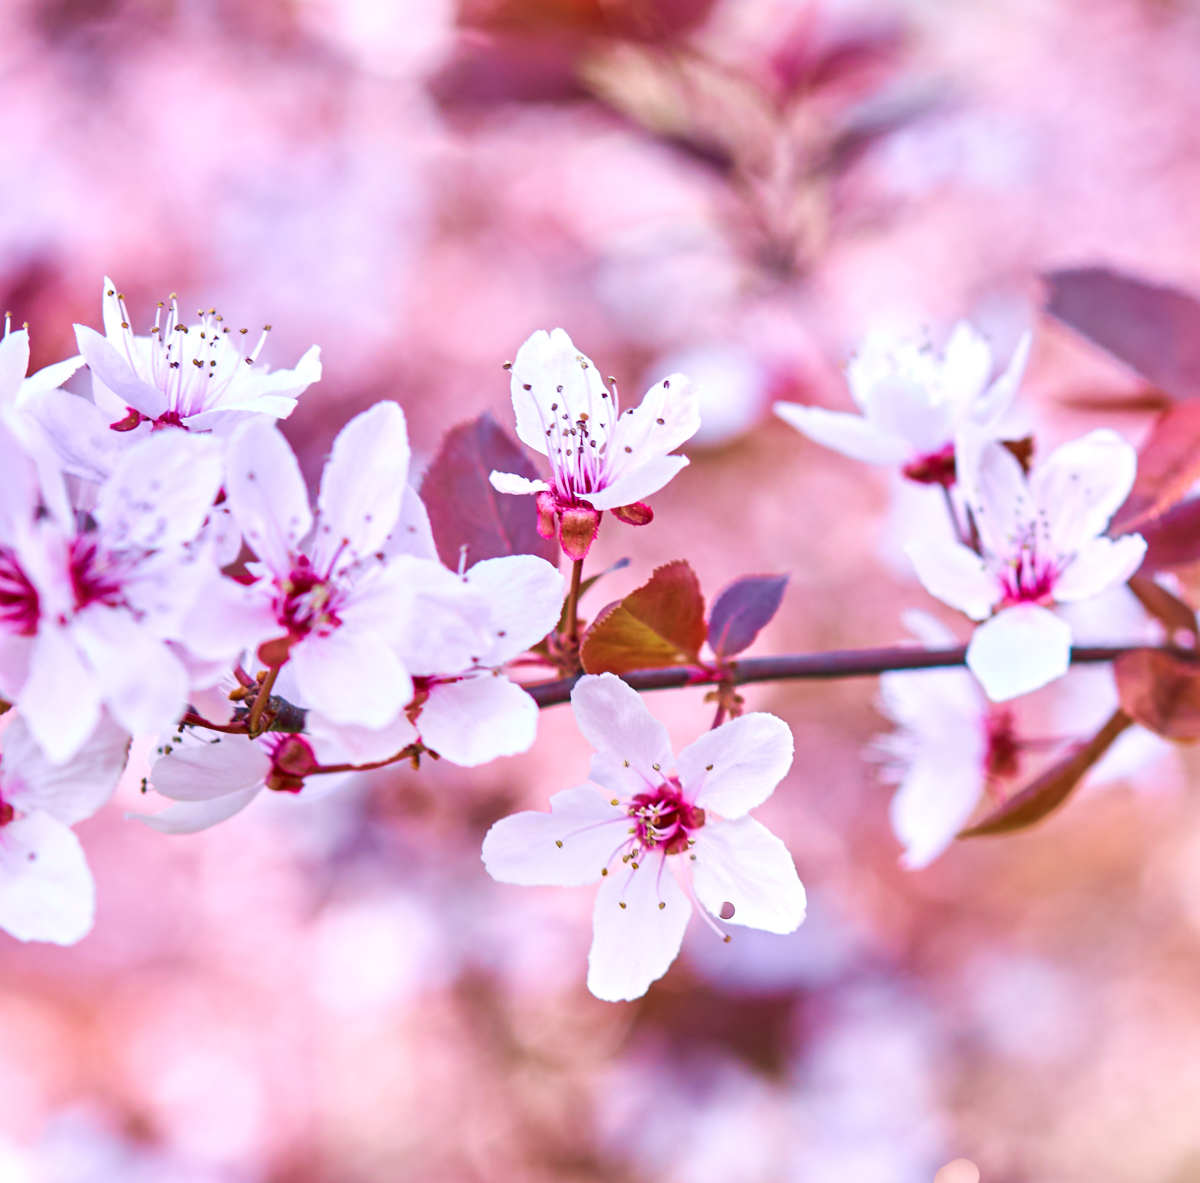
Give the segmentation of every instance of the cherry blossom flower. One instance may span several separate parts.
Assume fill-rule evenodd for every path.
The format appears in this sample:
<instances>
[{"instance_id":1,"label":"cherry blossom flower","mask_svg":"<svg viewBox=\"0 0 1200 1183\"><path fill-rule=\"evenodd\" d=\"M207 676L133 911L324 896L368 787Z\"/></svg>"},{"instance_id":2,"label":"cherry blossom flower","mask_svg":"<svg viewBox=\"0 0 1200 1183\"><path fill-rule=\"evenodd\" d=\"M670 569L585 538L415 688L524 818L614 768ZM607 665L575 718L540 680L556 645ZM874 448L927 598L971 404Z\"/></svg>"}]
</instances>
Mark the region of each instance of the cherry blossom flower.
<instances>
[{"instance_id":1,"label":"cherry blossom flower","mask_svg":"<svg viewBox=\"0 0 1200 1183\"><path fill-rule=\"evenodd\" d=\"M558 623L565 591L562 575L550 564L537 556L519 555L484 560L471 567L463 576L467 585L481 594L486 613L485 633L487 640L470 667L457 671L443 664L436 675L418 679L418 729L425 745L453 763L470 767L529 750L536 737L538 707L529 694L502 673L502 667L543 639Z\"/></svg>"},{"instance_id":2,"label":"cherry blossom flower","mask_svg":"<svg viewBox=\"0 0 1200 1183\"><path fill-rule=\"evenodd\" d=\"M250 417L287 418L301 393L322 376L318 346L310 347L293 369L274 370L257 361L270 328L264 329L250 350L245 349L244 329L233 331L215 310L197 312L195 320L187 324L174 296L159 306L148 335L135 335L123 297L106 276L102 304L104 335L84 325L75 325L77 343L91 373L94 402L63 392L26 401L27 406L56 444L66 470L91 479L103 479L122 447L118 432L139 435L170 426L225 435Z\"/></svg>"},{"instance_id":3,"label":"cherry blossom flower","mask_svg":"<svg viewBox=\"0 0 1200 1183\"><path fill-rule=\"evenodd\" d=\"M597 997L611 1001L636 998L667 970L677 954L694 906L714 929L726 903L733 905L731 922L778 933L792 932L805 918L805 894L786 846L747 812L767 799L792 764L793 746L790 731L780 719L765 713L746 714L707 733L673 757L665 728L650 714L639 695L613 674L582 677L571 696L577 724L595 750L588 784L558 793L551 800L551 812L526 811L497 821L484 840L482 855L487 871L499 881L525 885L580 885L602 880L594 908L594 937L589 959L588 987Z\"/></svg>"},{"instance_id":4,"label":"cherry blossom flower","mask_svg":"<svg viewBox=\"0 0 1200 1183\"><path fill-rule=\"evenodd\" d=\"M409 456L404 414L396 403L382 402L352 419L339 433L322 477L315 523L295 455L274 425L261 420L244 425L230 440L226 454L227 504L259 561L249 567L257 581L246 587L227 579L216 582L198 603L188 622L191 647L202 655L222 652L234 638L241 648L258 649L266 665L287 666L297 686L301 705L336 723L375 729L391 724L413 697L413 669L469 669L488 643L481 626L486 612L479 593L436 561L404 555L388 557L383 549L401 514Z\"/></svg>"},{"instance_id":5,"label":"cherry blossom flower","mask_svg":"<svg viewBox=\"0 0 1200 1183\"><path fill-rule=\"evenodd\" d=\"M881 709L895 723L896 731L876 738L873 754L882 760L884 778L898 785L889 810L892 829L905 848L901 863L911 870L927 866L949 846L976 808L989 784L1017 774L1020 761L1012 711L990 704L973 678L960 669L884 673L879 683ZM937 622L923 614L908 613L905 622L927 647L954 645L954 637Z\"/></svg>"},{"instance_id":6,"label":"cherry blossom flower","mask_svg":"<svg viewBox=\"0 0 1200 1183\"><path fill-rule=\"evenodd\" d=\"M970 325L961 321L952 332L941 355L913 341L898 342L872 334L845 369L851 394L863 414L855 415L789 402L775 403L776 414L816 442L867 463L900 467L905 477L919 483L949 486L955 482L955 438L968 425L981 434L991 432L1011 403L1025 367L1030 341L1028 334L1023 336L1003 373L991 380L993 361L989 344Z\"/></svg>"},{"instance_id":7,"label":"cherry blossom flower","mask_svg":"<svg viewBox=\"0 0 1200 1183\"><path fill-rule=\"evenodd\" d=\"M574 560L584 557L596 535L603 510L611 510L620 520L636 525L647 524L654 515L643 499L658 491L689 462L685 456L669 455L699 429L698 399L688 378L674 373L650 389L639 407L619 411L617 389L609 390L590 359L579 352L564 329L538 330L522 345L511 367L511 387L517 434L524 443L549 458L553 481L532 480L516 474L492 472L491 483L500 493L537 494L538 532L545 538L558 538L565 552Z\"/></svg>"},{"instance_id":8,"label":"cherry blossom flower","mask_svg":"<svg viewBox=\"0 0 1200 1183\"><path fill-rule=\"evenodd\" d=\"M128 732L155 734L171 724L184 709L191 676L179 649L183 619L210 570L207 549L195 542L220 487L220 449L211 441L176 433L143 440L124 454L108 481L98 491L94 508L83 526L53 510L64 499L62 494L43 496L37 468L12 434L0 428L0 587L0 694L17 705L40 746L56 763L71 759L97 725L104 705Z\"/></svg>"},{"instance_id":9,"label":"cherry blossom flower","mask_svg":"<svg viewBox=\"0 0 1200 1183\"><path fill-rule=\"evenodd\" d=\"M1065 673L1070 661L1071 626L1051 610L1052 605L1087 599L1128 580L1141 565L1147 543L1136 533L1113 539L1103 536L1107 523L1131 491L1136 469L1136 451L1116 433L1101 429L1059 447L1027 477L1011 451L992 441L961 442L963 492L978 532L981 554L950 540L915 542L906 547L920 580L929 592L983 624L976 629L968 648L967 663L993 701L1006 700L1045 685Z\"/></svg>"},{"instance_id":10,"label":"cherry blossom flower","mask_svg":"<svg viewBox=\"0 0 1200 1183\"><path fill-rule=\"evenodd\" d=\"M94 883L81 846L71 827L95 813L109 799L125 766L129 737L105 717L68 762L54 764L45 757L24 720L17 716L4 730L0 748L0 927L18 939L74 944L92 929L95 903Z\"/></svg>"}]
</instances>

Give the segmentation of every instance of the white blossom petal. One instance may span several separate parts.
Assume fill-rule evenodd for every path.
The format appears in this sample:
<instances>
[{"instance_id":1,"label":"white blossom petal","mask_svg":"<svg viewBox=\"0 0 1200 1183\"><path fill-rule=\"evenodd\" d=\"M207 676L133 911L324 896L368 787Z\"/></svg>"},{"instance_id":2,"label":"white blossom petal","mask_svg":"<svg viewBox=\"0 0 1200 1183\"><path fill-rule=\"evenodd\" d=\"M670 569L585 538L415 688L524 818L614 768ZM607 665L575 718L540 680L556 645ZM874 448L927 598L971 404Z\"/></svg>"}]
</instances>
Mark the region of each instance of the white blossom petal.
<instances>
[{"instance_id":1,"label":"white blossom petal","mask_svg":"<svg viewBox=\"0 0 1200 1183\"><path fill-rule=\"evenodd\" d=\"M660 490L690 462L686 456L654 456L620 473L611 483L594 493L580 493L579 497L598 510L612 509L644 500Z\"/></svg>"},{"instance_id":2,"label":"white blossom petal","mask_svg":"<svg viewBox=\"0 0 1200 1183\"><path fill-rule=\"evenodd\" d=\"M141 822L150 828L169 835L190 834L202 831L230 818L243 809L260 793L258 786L205 800L178 802L152 815L126 813L127 819Z\"/></svg>"},{"instance_id":3,"label":"white blossom petal","mask_svg":"<svg viewBox=\"0 0 1200 1183\"><path fill-rule=\"evenodd\" d=\"M38 744L52 762L61 763L75 755L95 729L100 719L101 697L97 679L91 668L84 660L66 629L43 623L33 644L29 675L17 698L16 704Z\"/></svg>"},{"instance_id":4,"label":"white blossom petal","mask_svg":"<svg viewBox=\"0 0 1200 1183\"><path fill-rule=\"evenodd\" d=\"M970 506L985 550L991 554L1001 556L1009 554L1030 531L1037 518L1037 509L1019 461L1006 447L976 432L963 432L955 442L958 478L965 498Z\"/></svg>"},{"instance_id":5,"label":"white blossom petal","mask_svg":"<svg viewBox=\"0 0 1200 1183\"><path fill-rule=\"evenodd\" d=\"M982 796L985 784L984 747L980 728L977 750L955 746L944 751L927 748L911 763L891 801L889 815L893 831L905 849L901 862L909 869L924 868L948 847L965 824Z\"/></svg>"},{"instance_id":6,"label":"white blossom petal","mask_svg":"<svg viewBox=\"0 0 1200 1183\"><path fill-rule=\"evenodd\" d=\"M478 655L480 665L493 668L503 665L541 641L558 624L566 588L561 573L544 559L530 555L514 555L479 561L466 572L467 584L482 595L488 605L490 645Z\"/></svg>"},{"instance_id":7,"label":"white blossom petal","mask_svg":"<svg viewBox=\"0 0 1200 1183\"><path fill-rule=\"evenodd\" d=\"M140 379L126 359L122 358L111 342L89 327L76 323L75 330L77 343L91 373L120 403L133 409L152 420L156 419L168 409L168 400L165 394Z\"/></svg>"},{"instance_id":8,"label":"white blossom petal","mask_svg":"<svg viewBox=\"0 0 1200 1183\"><path fill-rule=\"evenodd\" d=\"M661 855L650 855L636 871L619 864L599 887L594 908L594 939L589 953L588 988L596 997L608 1001L632 1000L644 994L652 982L663 976L677 956L693 907Z\"/></svg>"},{"instance_id":9,"label":"white blossom petal","mask_svg":"<svg viewBox=\"0 0 1200 1183\"><path fill-rule=\"evenodd\" d=\"M1099 429L1059 447L1041 464L1036 467L1030 479L1032 496L1048 522L1051 540L1061 553L1072 554L1089 540L1102 534L1112 516L1128 496L1136 474L1137 458L1134 448L1113 430Z\"/></svg>"},{"instance_id":10,"label":"white blossom petal","mask_svg":"<svg viewBox=\"0 0 1200 1183\"><path fill-rule=\"evenodd\" d=\"M518 495L534 494L551 489L546 481L527 478L518 474L506 473L494 470L489 474L489 481L493 488L502 493Z\"/></svg>"},{"instance_id":11,"label":"white blossom petal","mask_svg":"<svg viewBox=\"0 0 1200 1183\"><path fill-rule=\"evenodd\" d=\"M401 713L390 723L381 728L367 728L356 724L336 723L327 719L317 711L309 710L306 720L306 733L311 740L315 752L322 763L345 763L364 764L390 758L418 740L418 732L405 713ZM323 783L334 780L336 775L323 775L318 780ZM308 785L301 795L311 796Z\"/></svg>"},{"instance_id":12,"label":"white blossom petal","mask_svg":"<svg viewBox=\"0 0 1200 1183\"><path fill-rule=\"evenodd\" d=\"M901 464L911 457L912 448L904 438L882 434L874 424L859 416L788 402L779 402L774 405L775 414L817 443L857 460L874 464Z\"/></svg>"},{"instance_id":13,"label":"white blossom petal","mask_svg":"<svg viewBox=\"0 0 1200 1183\"><path fill-rule=\"evenodd\" d=\"M398 519L405 492L410 456L405 416L397 402L383 401L352 418L338 433L322 476L318 502L319 510L313 557L320 570L330 569L336 554L338 568L379 551Z\"/></svg>"},{"instance_id":14,"label":"white blossom petal","mask_svg":"<svg viewBox=\"0 0 1200 1183\"><path fill-rule=\"evenodd\" d=\"M620 762L626 762L649 782L658 783L662 780L660 773L674 762L666 729L649 711L640 695L613 673L582 677L572 691L571 700L578 729L596 751Z\"/></svg>"},{"instance_id":15,"label":"white blossom petal","mask_svg":"<svg viewBox=\"0 0 1200 1183\"><path fill-rule=\"evenodd\" d=\"M760 823L748 816L729 821L714 821L695 832L692 867L694 889L699 902L715 916L720 916L723 903L732 903L734 911L728 922L782 934L794 931L805 919L806 895L790 854L783 842Z\"/></svg>"},{"instance_id":16,"label":"white blossom petal","mask_svg":"<svg viewBox=\"0 0 1200 1183\"><path fill-rule=\"evenodd\" d=\"M360 725L369 728L381 728L390 724L413 697L412 679L395 653L371 633L343 626L326 635L312 634L294 645L290 652L290 664L305 706L317 710L334 722Z\"/></svg>"},{"instance_id":17,"label":"white blossom petal","mask_svg":"<svg viewBox=\"0 0 1200 1183\"><path fill-rule=\"evenodd\" d=\"M94 513L102 527L106 545L112 549L137 548L152 550L192 541L198 535L222 484L223 463L220 446L211 439L176 430L158 432L124 450L107 481L100 488Z\"/></svg>"},{"instance_id":18,"label":"white blossom petal","mask_svg":"<svg viewBox=\"0 0 1200 1183\"><path fill-rule=\"evenodd\" d=\"M942 384L948 399L964 409L970 407L984 390L993 365L991 348L987 340L966 321L960 321L953 328L942 351Z\"/></svg>"},{"instance_id":19,"label":"white blossom petal","mask_svg":"<svg viewBox=\"0 0 1200 1183\"><path fill-rule=\"evenodd\" d=\"M5 333L0 339L0 408L14 407L27 373L30 352L28 331L23 329Z\"/></svg>"},{"instance_id":20,"label":"white blossom petal","mask_svg":"<svg viewBox=\"0 0 1200 1183\"><path fill-rule=\"evenodd\" d=\"M383 547L383 553L389 557L405 555L435 561L439 560L426 507L415 489L410 485L405 488L399 517Z\"/></svg>"},{"instance_id":21,"label":"white blossom petal","mask_svg":"<svg viewBox=\"0 0 1200 1183\"><path fill-rule=\"evenodd\" d=\"M984 619L1001 597L1002 590L998 581L979 556L962 544L943 539L911 542L904 548L921 583L932 595L976 620Z\"/></svg>"},{"instance_id":22,"label":"white blossom petal","mask_svg":"<svg viewBox=\"0 0 1200 1183\"><path fill-rule=\"evenodd\" d=\"M86 398L57 389L51 389L26 403L25 412L37 423L65 471L91 481L102 481L109 475L121 451L120 434L110 430L109 417Z\"/></svg>"},{"instance_id":23,"label":"white blossom petal","mask_svg":"<svg viewBox=\"0 0 1200 1183\"><path fill-rule=\"evenodd\" d=\"M628 839L629 818L622 808L612 806L606 797L587 785L561 791L550 798L551 812L526 811L505 817L490 827L482 846L482 859L490 875L501 882L523 885L578 886L599 880L615 854ZM620 863L615 874L623 877L625 868Z\"/></svg>"},{"instance_id":24,"label":"white blossom petal","mask_svg":"<svg viewBox=\"0 0 1200 1183\"><path fill-rule=\"evenodd\" d=\"M1032 604L1021 604L1005 609L977 628L968 647L966 661L992 701L1004 701L1036 690L1066 673L1070 662L1071 631L1069 625L1048 609Z\"/></svg>"},{"instance_id":25,"label":"white blossom petal","mask_svg":"<svg viewBox=\"0 0 1200 1183\"><path fill-rule=\"evenodd\" d=\"M39 940L70 946L88 934L94 922L95 886L80 843L70 828L44 813L30 813L0 828L0 927L22 941Z\"/></svg>"},{"instance_id":26,"label":"white blossom petal","mask_svg":"<svg viewBox=\"0 0 1200 1183\"><path fill-rule=\"evenodd\" d=\"M262 786L271 769L271 759L261 744L242 736L228 736L186 731L181 735L173 735L169 741L170 751L155 761L148 778L151 785L162 796L185 802L205 801Z\"/></svg>"},{"instance_id":27,"label":"white blossom petal","mask_svg":"<svg viewBox=\"0 0 1200 1183\"><path fill-rule=\"evenodd\" d=\"M1124 583L1135 574L1144 559L1147 545L1142 535L1132 534L1115 539L1104 537L1095 538L1085 543L1055 581L1053 590L1054 600L1066 603L1090 598L1110 588Z\"/></svg>"},{"instance_id":28,"label":"white blossom petal","mask_svg":"<svg viewBox=\"0 0 1200 1183\"><path fill-rule=\"evenodd\" d=\"M907 441L909 456L936 453L953 441L959 407L939 390L931 390L928 385L904 374L893 374L877 382L868 393L864 409L865 416L882 437L901 439Z\"/></svg>"},{"instance_id":29,"label":"white blossom petal","mask_svg":"<svg viewBox=\"0 0 1200 1183\"><path fill-rule=\"evenodd\" d=\"M104 717L76 754L66 762L56 764L48 760L34 738L23 718L19 717L2 733L1 793L5 801L23 813L42 812L69 827L93 815L110 798L125 767L128 753L128 734Z\"/></svg>"},{"instance_id":30,"label":"white blossom petal","mask_svg":"<svg viewBox=\"0 0 1200 1183\"><path fill-rule=\"evenodd\" d=\"M690 379L679 373L674 373L653 386L646 394L639 406L623 410L615 421L608 446L609 459L619 461L626 455L636 455L640 457L666 455L691 438L701 427L699 394Z\"/></svg>"},{"instance_id":31,"label":"white blossom petal","mask_svg":"<svg viewBox=\"0 0 1200 1183\"><path fill-rule=\"evenodd\" d=\"M767 799L791 767L794 749L791 730L782 719L768 713L756 712L741 716L705 733L679 753L676 764L680 780L689 800L726 818L740 817Z\"/></svg>"},{"instance_id":32,"label":"white blossom petal","mask_svg":"<svg viewBox=\"0 0 1200 1183\"><path fill-rule=\"evenodd\" d=\"M503 676L484 673L432 685L418 720L421 737L426 746L454 764L465 767L474 767L504 756L511 756L528 750L536 739L538 707L527 692Z\"/></svg>"},{"instance_id":33,"label":"white blossom petal","mask_svg":"<svg viewBox=\"0 0 1200 1183\"><path fill-rule=\"evenodd\" d=\"M1011 405L1021 381L1028 361L1032 338L1030 332L1024 332L1019 340L1005 369L990 385L970 409L970 418L981 427L991 427L1002 417Z\"/></svg>"},{"instance_id":34,"label":"white blossom petal","mask_svg":"<svg viewBox=\"0 0 1200 1183\"><path fill-rule=\"evenodd\" d=\"M312 521L306 488L293 452L278 429L266 420L251 420L234 434L226 450L226 489L230 507L247 542L274 573L285 577L290 574L293 554L311 527Z\"/></svg>"},{"instance_id":35,"label":"white blossom petal","mask_svg":"<svg viewBox=\"0 0 1200 1183\"><path fill-rule=\"evenodd\" d=\"M577 349L568 334L560 327L549 332L536 330L519 348L511 370L511 391L518 437L529 447L543 454L548 453L547 432L556 415L566 414L574 423L582 412L590 412L606 390L595 365ZM558 404L557 410L551 410L553 404Z\"/></svg>"}]
</instances>

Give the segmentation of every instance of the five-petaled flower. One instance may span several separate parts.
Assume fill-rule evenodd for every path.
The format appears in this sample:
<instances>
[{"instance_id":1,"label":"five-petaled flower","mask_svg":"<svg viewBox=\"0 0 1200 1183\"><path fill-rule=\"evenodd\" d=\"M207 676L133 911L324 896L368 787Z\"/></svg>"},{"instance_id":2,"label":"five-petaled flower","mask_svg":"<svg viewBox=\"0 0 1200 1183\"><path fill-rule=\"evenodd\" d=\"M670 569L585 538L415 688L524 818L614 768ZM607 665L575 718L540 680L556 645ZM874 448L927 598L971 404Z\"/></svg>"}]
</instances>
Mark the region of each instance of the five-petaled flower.
<instances>
[{"instance_id":1,"label":"five-petaled flower","mask_svg":"<svg viewBox=\"0 0 1200 1183\"><path fill-rule=\"evenodd\" d=\"M75 325L77 343L92 375L93 404L85 398L62 394L27 401L27 407L54 442L66 470L97 480L107 473L120 449L118 433L144 434L167 426L225 435L251 417L284 418L291 414L300 395L321 377L320 349L314 344L291 369L274 370L257 360L270 330L265 328L248 350L246 329L232 330L215 310L199 311L190 323L183 317L174 294L158 306L152 326L146 336L135 334L124 298L106 276L102 304L104 335L85 325Z\"/></svg>"},{"instance_id":2,"label":"five-petaled flower","mask_svg":"<svg viewBox=\"0 0 1200 1183\"><path fill-rule=\"evenodd\" d=\"M992 380L993 360L989 344L968 323L960 322L952 332L941 354L913 341L896 342L880 335L871 335L846 368L847 381L861 416L788 402L775 403L776 414L816 442L864 462L899 467L905 477L922 484L953 485L956 479L955 438L966 427L978 433L991 432L1012 401L1028 357L1029 336L1022 337L1006 369Z\"/></svg>"},{"instance_id":3,"label":"five-petaled flower","mask_svg":"<svg viewBox=\"0 0 1200 1183\"><path fill-rule=\"evenodd\" d=\"M94 883L82 849L70 827L94 814L110 798L126 762L129 737L105 716L71 759L55 765L40 750L24 720L17 717L4 730L0 760L0 927L18 939L74 944L92 928L95 899Z\"/></svg>"},{"instance_id":4,"label":"five-petaled flower","mask_svg":"<svg viewBox=\"0 0 1200 1183\"><path fill-rule=\"evenodd\" d=\"M565 331L558 327L549 333L539 329L521 346L511 367L511 387L517 434L530 447L548 457L552 468L552 482L532 480L516 474L492 472L491 483L499 492L537 495L538 529L543 537L558 538L568 557L582 559L597 534L602 511L609 510L621 520L634 525L647 524L654 515L643 499L658 491L689 462L685 456L669 455L700 428L698 399L687 377L674 373L650 389L639 407L619 411L616 386L610 391L591 360L578 351Z\"/></svg>"},{"instance_id":5,"label":"five-petaled flower","mask_svg":"<svg viewBox=\"0 0 1200 1183\"><path fill-rule=\"evenodd\" d=\"M793 932L805 917L805 893L784 843L747 813L767 799L792 764L793 744L789 728L779 719L763 712L744 715L705 734L673 757L666 729L647 710L640 695L613 674L582 677L571 696L577 724L595 751L588 784L558 793L550 801L552 812L526 811L497 821L484 840L482 856L488 872L499 881L525 885L582 885L602 879L594 910L594 937L589 958L588 987L599 998L614 1001L638 997L667 970L677 954L694 905L713 928L727 903L733 907L730 922L778 933Z\"/></svg>"},{"instance_id":6,"label":"five-petaled flower","mask_svg":"<svg viewBox=\"0 0 1200 1183\"><path fill-rule=\"evenodd\" d=\"M990 698L999 702L1034 690L1066 673L1070 660L1071 628L1050 606L1087 599L1128 580L1141 564L1147 544L1139 534L1104 537L1109 520L1125 500L1133 484L1137 460L1133 447L1111 430L1100 429L1058 448L1027 477L1011 451L993 441L961 441L963 491L978 534L981 554L949 539L912 543L906 549L926 590L983 624L974 631L966 660Z\"/></svg>"}]
</instances>

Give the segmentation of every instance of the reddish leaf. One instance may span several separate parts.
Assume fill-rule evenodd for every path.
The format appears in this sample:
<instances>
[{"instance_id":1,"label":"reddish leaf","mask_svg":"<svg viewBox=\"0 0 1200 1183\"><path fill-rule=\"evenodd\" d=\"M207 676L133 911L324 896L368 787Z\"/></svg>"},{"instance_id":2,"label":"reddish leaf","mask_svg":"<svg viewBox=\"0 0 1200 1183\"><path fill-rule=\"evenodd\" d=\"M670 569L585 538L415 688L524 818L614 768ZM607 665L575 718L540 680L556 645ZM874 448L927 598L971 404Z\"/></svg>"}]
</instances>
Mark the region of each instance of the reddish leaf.
<instances>
[{"instance_id":1,"label":"reddish leaf","mask_svg":"<svg viewBox=\"0 0 1200 1183\"><path fill-rule=\"evenodd\" d=\"M1181 290L1154 284L1098 266L1049 272L1045 277L1049 290L1047 309L1051 314L1132 368L1157 386L1180 398L1190 398L1200 392L1200 301Z\"/></svg>"},{"instance_id":2,"label":"reddish leaf","mask_svg":"<svg viewBox=\"0 0 1200 1183\"><path fill-rule=\"evenodd\" d=\"M1022 830L1035 824L1062 805L1078 785L1084 776L1132 721L1123 711L1119 710L1113 714L1096 735L1069 755L1058 761L980 822L961 831L958 838L998 835Z\"/></svg>"},{"instance_id":3,"label":"reddish leaf","mask_svg":"<svg viewBox=\"0 0 1200 1183\"><path fill-rule=\"evenodd\" d=\"M1157 518L1142 525L1139 530L1146 540L1148 549L1140 571L1144 575L1175 568L1200 560L1200 498L1193 498L1176 505Z\"/></svg>"},{"instance_id":4,"label":"reddish leaf","mask_svg":"<svg viewBox=\"0 0 1200 1183\"><path fill-rule=\"evenodd\" d=\"M631 670L695 663L705 637L704 602L697 577L686 561L676 560L657 569L647 583L622 600L610 605L600 613L584 637L581 649L582 664L587 673L611 672L620 674Z\"/></svg>"},{"instance_id":5,"label":"reddish leaf","mask_svg":"<svg viewBox=\"0 0 1200 1183\"><path fill-rule=\"evenodd\" d=\"M1113 664L1121 708L1141 725L1169 739L1186 742L1200 739L1200 665L1155 650L1137 650L1122 656Z\"/></svg>"},{"instance_id":6,"label":"reddish leaf","mask_svg":"<svg viewBox=\"0 0 1200 1183\"><path fill-rule=\"evenodd\" d=\"M1197 627L1195 611L1187 602L1145 574L1139 573L1131 578L1128 583L1129 590L1135 595L1145 610L1163 624L1170 636L1180 633L1195 635Z\"/></svg>"},{"instance_id":7,"label":"reddish leaf","mask_svg":"<svg viewBox=\"0 0 1200 1183\"><path fill-rule=\"evenodd\" d=\"M1180 501L1200 478L1200 401L1176 404L1165 411L1157 420L1150 434L1139 450L1137 476L1129 496L1113 518L1109 531L1114 535L1139 529L1141 525Z\"/></svg>"},{"instance_id":8,"label":"reddish leaf","mask_svg":"<svg viewBox=\"0 0 1200 1183\"><path fill-rule=\"evenodd\" d=\"M489 483L489 474L495 469L537 479L538 474L518 444L505 433L490 415L486 414L451 429L424 477L420 492L427 509L440 559L451 568L458 568L461 549L465 546L467 563L514 554L531 554L557 562L557 544L538 535L535 498L498 493Z\"/></svg>"},{"instance_id":9,"label":"reddish leaf","mask_svg":"<svg viewBox=\"0 0 1200 1183\"><path fill-rule=\"evenodd\" d=\"M761 630L774 616L778 610L789 576L756 575L743 577L730 585L719 594L712 608L708 625L708 641L718 659L722 660L741 652L751 645Z\"/></svg>"}]
</instances>

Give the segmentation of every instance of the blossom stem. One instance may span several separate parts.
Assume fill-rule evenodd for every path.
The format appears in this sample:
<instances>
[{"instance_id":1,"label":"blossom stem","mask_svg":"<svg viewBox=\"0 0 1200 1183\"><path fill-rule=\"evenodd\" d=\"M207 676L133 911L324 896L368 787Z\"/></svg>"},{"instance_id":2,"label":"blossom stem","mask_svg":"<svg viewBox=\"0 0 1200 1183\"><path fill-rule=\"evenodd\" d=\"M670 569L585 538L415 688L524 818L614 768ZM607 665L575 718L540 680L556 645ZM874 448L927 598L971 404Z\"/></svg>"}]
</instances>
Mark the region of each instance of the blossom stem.
<instances>
[{"instance_id":1,"label":"blossom stem","mask_svg":"<svg viewBox=\"0 0 1200 1183\"><path fill-rule=\"evenodd\" d=\"M634 690L652 690L727 683L735 685L788 680L805 680L873 676L888 672L952 667L965 665L966 646L924 649L907 646L887 647L751 658L730 662L719 668L687 665L629 671L620 676ZM523 687L541 708L567 702L579 674L551 681L527 684ZM1073 648L1070 659L1077 664L1107 663L1140 646L1086 646ZM1169 645L1162 650L1186 661L1188 654Z\"/></svg>"},{"instance_id":2,"label":"blossom stem","mask_svg":"<svg viewBox=\"0 0 1200 1183\"><path fill-rule=\"evenodd\" d=\"M565 607L565 620L564 641L569 652L577 652L579 640L578 633L578 603L581 585L584 559L580 558L573 561L571 579Z\"/></svg>"},{"instance_id":3,"label":"blossom stem","mask_svg":"<svg viewBox=\"0 0 1200 1183\"><path fill-rule=\"evenodd\" d=\"M180 718L180 724L206 729L229 734L247 734L247 724L242 721L226 724L221 724L210 720L193 711L188 711Z\"/></svg>"},{"instance_id":4,"label":"blossom stem","mask_svg":"<svg viewBox=\"0 0 1200 1183\"><path fill-rule=\"evenodd\" d=\"M361 764L347 763L327 765L317 765L308 775L367 771L390 766L402 760L410 760L419 755L423 748L418 744L410 744L392 756L376 761Z\"/></svg>"}]
</instances>

